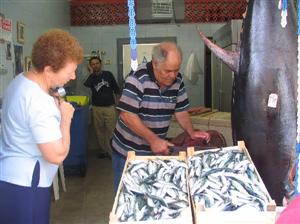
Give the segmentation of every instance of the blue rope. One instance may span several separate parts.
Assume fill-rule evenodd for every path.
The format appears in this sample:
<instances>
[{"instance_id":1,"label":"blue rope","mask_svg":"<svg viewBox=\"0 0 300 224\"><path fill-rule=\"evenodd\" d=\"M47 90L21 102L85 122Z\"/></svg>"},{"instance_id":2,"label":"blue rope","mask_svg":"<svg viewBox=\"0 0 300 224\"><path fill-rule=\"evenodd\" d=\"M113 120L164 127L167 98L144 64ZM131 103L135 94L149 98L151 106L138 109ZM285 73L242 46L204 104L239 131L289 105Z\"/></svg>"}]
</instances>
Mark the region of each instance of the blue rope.
<instances>
[{"instance_id":1,"label":"blue rope","mask_svg":"<svg viewBox=\"0 0 300 224\"><path fill-rule=\"evenodd\" d=\"M288 4L288 0L281 0L282 2L282 10L285 10L283 11L287 10Z\"/></svg>"},{"instance_id":2,"label":"blue rope","mask_svg":"<svg viewBox=\"0 0 300 224\"><path fill-rule=\"evenodd\" d=\"M128 10L129 24L128 22L129 28L130 41L131 53L131 66L134 71L136 68L135 63L137 66L137 52L136 47L137 49L136 34L136 23L135 21L134 0L128 0Z\"/></svg>"}]
</instances>

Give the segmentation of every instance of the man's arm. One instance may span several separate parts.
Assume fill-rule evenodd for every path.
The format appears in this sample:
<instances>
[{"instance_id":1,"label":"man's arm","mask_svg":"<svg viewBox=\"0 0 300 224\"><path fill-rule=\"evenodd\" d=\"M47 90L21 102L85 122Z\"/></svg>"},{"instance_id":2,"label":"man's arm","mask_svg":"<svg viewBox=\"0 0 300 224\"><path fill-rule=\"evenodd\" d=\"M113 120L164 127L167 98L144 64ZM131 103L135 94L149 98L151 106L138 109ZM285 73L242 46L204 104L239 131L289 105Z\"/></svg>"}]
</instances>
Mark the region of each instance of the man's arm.
<instances>
[{"instance_id":1,"label":"man's arm","mask_svg":"<svg viewBox=\"0 0 300 224\"><path fill-rule=\"evenodd\" d=\"M147 127L143 124L142 120L135 114L129 112L121 111L120 116L122 120L130 130L145 140L149 143L152 151L156 154L165 154L165 155L169 154L169 150L168 148L169 146L173 146L173 144L165 140L160 138L153 132Z\"/></svg>"},{"instance_id":2,"label":"man's arm","mask_svg":"<svg viewBox=\"0 0 300 224\"><path fill-rule=\"evenodd\" d=\"M176 112L175 115L177 121L183 130L184 130L189 134L192 139L199 138L205 139L208 142L210 139L210 137L208 133L203 131L195 131L194 129L188 113L187 111L183 111L181 112Z\"/></svg>"}]
</instances>

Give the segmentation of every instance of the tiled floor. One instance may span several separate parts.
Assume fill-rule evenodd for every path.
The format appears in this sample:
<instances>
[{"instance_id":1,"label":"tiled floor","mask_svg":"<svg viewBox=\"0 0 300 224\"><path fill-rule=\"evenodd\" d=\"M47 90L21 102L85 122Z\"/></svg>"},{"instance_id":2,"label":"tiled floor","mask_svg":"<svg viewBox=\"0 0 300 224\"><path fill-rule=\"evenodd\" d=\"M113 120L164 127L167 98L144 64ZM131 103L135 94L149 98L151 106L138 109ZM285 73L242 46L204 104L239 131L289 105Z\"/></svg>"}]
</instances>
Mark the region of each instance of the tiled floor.
<instances>
[{"instance_id":1,"label":"tiled floor","mask_svg":"<svg viewBox=\"0 0 300 224\"><path fill-rule=\"evenodd\" d=\"M114 199L113 190L113 177L111 165L111 160L107 159L101 159L97 158L97 152L94 150L88 150L88 162L86 176L84 177L66 177L66 182L67 192L60 191L60 198L57 202L53 200L51 207L51 224L101 224L108 223L109 218L109 214L112 208Z\"/></svg>"}]
</instances>

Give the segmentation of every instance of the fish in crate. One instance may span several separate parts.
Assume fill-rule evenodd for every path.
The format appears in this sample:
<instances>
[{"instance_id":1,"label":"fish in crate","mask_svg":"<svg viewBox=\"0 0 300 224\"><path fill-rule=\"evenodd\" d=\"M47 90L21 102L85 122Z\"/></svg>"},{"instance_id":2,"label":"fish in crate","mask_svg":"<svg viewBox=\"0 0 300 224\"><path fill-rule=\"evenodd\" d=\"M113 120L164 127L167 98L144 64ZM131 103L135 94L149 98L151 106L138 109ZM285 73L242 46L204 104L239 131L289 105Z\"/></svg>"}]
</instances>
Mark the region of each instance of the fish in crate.
<instances>
[{"instance_id":1,"label":"fish in crate","mask_svg":"<svg viewBox=\"0 0 300 224\"><path fill-rule=\"evenodd\" d=\"M219 148L195 152L193 148L188 148L188 155L187 159L188 167L188 179L193 210L195 224L238 224L242 223L255 224L274 224L275 220L275 214L276 204L271 198L259 174L256 169L244 144L241 140L237 146Z\"/></svg>"},{"instance_id":2,"label":"fish in crate","mask_svg":"<svg viewBox=\"0 0 300 224\"><path fill-rule=\"evenodd\" d=\"M221 211L233 211L241 209L248 209L260 211L266 211L270 199L268 193L258 177L254 164L250 161L245 153L236 147L226 147L202 152L189 157L188 160L189 172L189 182L191 190L191 196L194 202L203 206L207 209L213 209Z\"/></svg>"},{"instance_id":3,"label":"fish in crate","mask_svg":"<svg viewBox=\"0 0 300 224\"><path fill-rule=\"evenodd\" d=\"M164 223L168 220L181 220L187 216L192 224L191 206L189 200L189 195L187 183L187 165L185 160L179 160L175 158L177 156L162 156L158 157L154 156L137 156L135 160L127 161L122 177L122 181L115 202L114 215L111 215L111 224L113 220L119 222L132 223L139 222Z\"/></svg>"}]
</instances>

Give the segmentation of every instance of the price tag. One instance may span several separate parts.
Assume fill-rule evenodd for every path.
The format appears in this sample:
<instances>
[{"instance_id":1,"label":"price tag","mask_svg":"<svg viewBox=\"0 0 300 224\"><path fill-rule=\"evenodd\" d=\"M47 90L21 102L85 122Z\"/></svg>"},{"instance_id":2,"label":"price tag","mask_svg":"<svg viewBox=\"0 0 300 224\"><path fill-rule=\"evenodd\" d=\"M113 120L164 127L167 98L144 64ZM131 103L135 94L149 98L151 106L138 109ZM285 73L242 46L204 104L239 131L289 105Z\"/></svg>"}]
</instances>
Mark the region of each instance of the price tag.
<instances>
[{"instance_id":1,"label":"price tag","mask_svg":"<svg viewBox=\"0 0 300 224\"><path fill-rule=\"evenodd\" d=\"M271 93L269 96L268 100L268 104L267 106L272 108L276 108L277 107L278 95L274 93Z\"/></svg>"}]
</instances>

